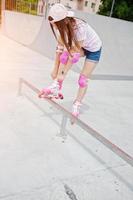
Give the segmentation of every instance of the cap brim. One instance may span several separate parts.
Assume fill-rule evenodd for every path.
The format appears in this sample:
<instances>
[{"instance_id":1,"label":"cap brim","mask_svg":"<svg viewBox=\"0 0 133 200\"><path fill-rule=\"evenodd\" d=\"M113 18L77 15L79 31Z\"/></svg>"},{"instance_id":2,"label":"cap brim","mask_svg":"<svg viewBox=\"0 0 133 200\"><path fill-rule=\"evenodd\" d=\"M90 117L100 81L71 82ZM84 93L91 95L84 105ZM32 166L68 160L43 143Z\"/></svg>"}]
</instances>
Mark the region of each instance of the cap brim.
<instances>
[{"instance_id":1,"label":"cap brim","mask_svg":"<svg viewBox=\"0 0 133 200\"><path fill-rule=\"evenodd\" d=\"M74 12L72 11L68 11L67 13L67 17L74 17Z\"/></svg>"}]
</instances>

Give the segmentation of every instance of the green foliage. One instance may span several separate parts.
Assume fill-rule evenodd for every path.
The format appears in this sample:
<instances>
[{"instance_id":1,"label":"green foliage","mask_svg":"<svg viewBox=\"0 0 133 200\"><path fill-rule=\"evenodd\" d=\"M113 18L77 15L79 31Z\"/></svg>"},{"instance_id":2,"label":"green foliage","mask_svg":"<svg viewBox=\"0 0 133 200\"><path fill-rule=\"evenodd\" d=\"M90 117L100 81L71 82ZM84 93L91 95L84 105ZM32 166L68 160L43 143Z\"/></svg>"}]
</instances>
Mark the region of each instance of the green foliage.
<instances>
[{"instance_id":1,"label":"green foliage","mask_svg":"<svg viewBox=\"0 0 133 200\"><path fill-rule=\"evenodd\" d=\"M128 7L127 2L123 1L122 2L122 3L117 6L115 10L116 16L118 16L120 18L128 17Z\"/></svg>"},{"instance_id":2,"label":"green foliage","mask_svg":"<svg viewBox=\"0 0 133 200\"><path fill-rule=\"evenodd\" d=\"M37 6L38 0L17 0L16 3L16 5L17 11L25 13L34 14L32 15L37 15Z\"/></svg>"},{"instance_id":3,"label":"green foliage","mask_svg":"<svg viewBox=\"0 0 133 200\"><path fill-rule=\"evenodd\" d=\"M37 3L39 1L37 0L22 0L29 3Z\"/></svg>"},{"instance_id":4,"label":"green foliage","mask_svg":"<svg viewBox=\"0 0 133 200\"><path fill-rule=\"evenodd\" d=\"M126 20L133 21L133 1L131 0L115 0L115 1L112 17L116 17L117 18ZM99 14L109 16L110 14L112 4L113 0L101 0L101 4L102 3L99 8L99 12L98 12Z\"/></svg>"}]
</instances>

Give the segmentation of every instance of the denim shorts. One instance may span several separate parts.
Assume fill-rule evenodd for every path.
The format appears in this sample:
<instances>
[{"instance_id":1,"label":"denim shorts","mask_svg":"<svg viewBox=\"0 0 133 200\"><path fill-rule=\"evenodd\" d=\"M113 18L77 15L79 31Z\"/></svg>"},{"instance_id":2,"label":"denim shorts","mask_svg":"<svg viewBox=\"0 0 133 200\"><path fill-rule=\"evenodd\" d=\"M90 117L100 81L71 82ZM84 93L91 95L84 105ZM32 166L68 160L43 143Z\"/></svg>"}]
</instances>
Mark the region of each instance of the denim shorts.
<instances>
[{"instance_id":1,"label":"denim shorts","mask_svg":"<svg viewBox=\"0 0 133 200\"><path fill-rule=\"evenodd\" d=\"M95 62L99 62L101 54L101 50L103 48L99 48L101 49L99 50L95 52L91 52L83 48L84 53L86 57L86 60L89 60Z\"/></svg>"}]
</instances>

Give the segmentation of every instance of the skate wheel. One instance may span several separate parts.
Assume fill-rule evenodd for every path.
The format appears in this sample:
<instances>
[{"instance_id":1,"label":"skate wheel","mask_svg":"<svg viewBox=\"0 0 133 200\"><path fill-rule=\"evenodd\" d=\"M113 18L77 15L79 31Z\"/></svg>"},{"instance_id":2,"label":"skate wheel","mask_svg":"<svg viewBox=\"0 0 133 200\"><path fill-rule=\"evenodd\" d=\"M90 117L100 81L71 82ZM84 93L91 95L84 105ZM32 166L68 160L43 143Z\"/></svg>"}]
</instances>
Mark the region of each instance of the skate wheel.
<instances>
[{"instance_id":1,"label":"skate wheel","mask_svg":"<svg viewBox=\"0 0 133 200\"><path fill-rule=\"evenodd\" d=\"M60 93L58 95L60 99L64 99L63 95Z\"/></svg>"},{"instance_id":2,"label":"skate wheel","mask_svg":"<svg viewBox=\"0 0 133 200\"><path fill-rule=\"evenodd\" d=\"M48 89L45 88L41 91L40 92L38 95L39 98L48 97L46 96L51 95L51 91Z\"/></svg>"}]
</instances>

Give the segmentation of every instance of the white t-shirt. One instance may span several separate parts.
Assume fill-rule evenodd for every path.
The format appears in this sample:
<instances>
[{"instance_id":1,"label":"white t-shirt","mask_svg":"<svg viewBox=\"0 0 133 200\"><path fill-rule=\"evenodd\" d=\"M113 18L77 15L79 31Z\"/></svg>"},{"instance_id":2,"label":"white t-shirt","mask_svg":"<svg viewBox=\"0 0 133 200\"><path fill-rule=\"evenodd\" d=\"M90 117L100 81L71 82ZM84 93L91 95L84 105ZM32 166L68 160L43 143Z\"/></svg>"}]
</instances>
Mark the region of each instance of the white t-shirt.
<instances>
[{"instance_id":1,"label":"white t-shirt","mask_svg":"<svg viewBox=\"0 0 133 200\"><path fill-rule=\"evenodd\" d=\"M75 36L78 42L79 41L83 41L83 43L82 47L87 50L93 52L100 50L101 46L102 46L102 42L98 35L97 34L92 27L85 22L81 20L77 19L76 18L76 23L77 27L75 29Z\"/></svg>"}]
</instances>

